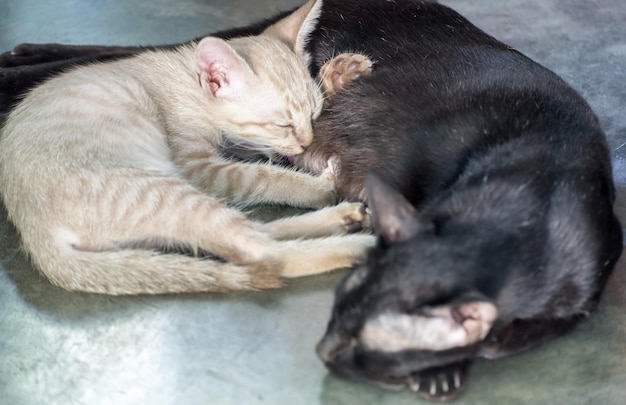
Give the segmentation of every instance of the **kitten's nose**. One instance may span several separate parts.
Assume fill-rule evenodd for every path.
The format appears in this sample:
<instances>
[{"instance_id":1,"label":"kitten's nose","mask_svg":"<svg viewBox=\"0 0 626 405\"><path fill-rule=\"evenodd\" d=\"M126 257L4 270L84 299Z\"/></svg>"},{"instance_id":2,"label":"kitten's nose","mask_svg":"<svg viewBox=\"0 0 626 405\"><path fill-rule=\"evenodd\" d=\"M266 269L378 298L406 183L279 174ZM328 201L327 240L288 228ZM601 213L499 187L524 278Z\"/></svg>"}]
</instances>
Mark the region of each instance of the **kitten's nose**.
<instances>
[{"instance_id":1,"label":"kitten's nose","mask_svg":"<svg viewBox=\"0 0 626 405\"><path fill-rule=\"evenodd\" d=\"M291 155L289 156L295 156L304 153L305 149L304 147L300 146L295 146L291 148Z\"/></svg>"},{"instance_id":2,"label":"kitten's nose","mask_svg":"<svg viewBox=\"0 0 626 405\"><path fill-rule=\"evenodd\" d=\"M307 129L307 130L300 132L296 137L300 145L304 148L308 147L312 142L313 138L313 134L312 129Z\"/></svg>"}]
</instances>

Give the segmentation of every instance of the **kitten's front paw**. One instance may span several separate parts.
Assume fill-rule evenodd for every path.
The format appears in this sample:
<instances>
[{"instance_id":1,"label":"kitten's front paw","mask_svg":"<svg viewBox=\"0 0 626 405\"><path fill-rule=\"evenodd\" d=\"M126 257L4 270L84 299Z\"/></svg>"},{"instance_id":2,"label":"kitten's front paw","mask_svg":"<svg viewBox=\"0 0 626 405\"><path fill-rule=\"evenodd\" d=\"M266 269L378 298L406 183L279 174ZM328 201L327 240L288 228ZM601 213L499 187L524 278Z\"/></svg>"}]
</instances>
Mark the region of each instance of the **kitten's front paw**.
<instances>
[{"instance_id":1,"label":"kitten's front paw","mask_svg":"<svg viewBox=\"0 0 626 405\"><path fill-rule=\"evenodd\" d=\"M370 220L365 207L362 203L356 203L344 202L335 207L339 216L339 225L342 231L348 233L360 232L362 229L366 229L370 227Z\"/></svg>"},{"instance_id":2,"label":"kitten's front paw","mask_svg":"<svg viewBox=\"0 0 626 405\"><path fill-rule=\"evenodd\" d=\"M337 196L335 191L336 185L336 179L335 174L336 172L335 165L332 158L328 160L327 165L319 175L315 177L316 189L314 196L313 194L312 208L323 208L335 204L337 201Z\"/></svg>"},{"instance_id":3,"label":"kitten's front paw","mask_svg":"<svg viewBox=\"0 0 626 405\"><path fill-rule=\"evenodd\" d=\"M371 60L364 55L351 53L344 53L335 57L324 64L320 71L320 77L327 97L332 97L342 88L347 84L357 79L362 76L371 74L373 64Z\"/></svg>"},{"instance_id":4,"label":"kitten's front paw","mask_svg":"<svg viewBox=\"0 0 626 405\"><path fill-rule=\"evenodd\" d=\"M311 194L309 194L309 200L308 207L318 209L331 206L337 202L337 197L335 191L335 180L333 176L329 176L324 173L314 177L314 181L312 184Z\"/></svg>"}]
</instances>

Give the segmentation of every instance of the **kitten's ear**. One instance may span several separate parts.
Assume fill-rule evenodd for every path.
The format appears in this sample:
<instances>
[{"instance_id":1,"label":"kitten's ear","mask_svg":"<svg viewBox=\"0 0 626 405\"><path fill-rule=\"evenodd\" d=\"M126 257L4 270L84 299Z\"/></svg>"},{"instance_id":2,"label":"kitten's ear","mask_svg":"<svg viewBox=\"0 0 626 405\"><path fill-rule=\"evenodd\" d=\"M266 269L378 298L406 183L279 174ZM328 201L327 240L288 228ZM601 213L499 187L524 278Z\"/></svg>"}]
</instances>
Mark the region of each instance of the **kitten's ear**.
<instances>
[{"instance_id":1,"label":"kitten's ear","mask_svg":"<svg viewBox=\"0 0 626 405\"><path fill-rule=\"evenodd\" d=\"M287 16L266 29L263 33L269 35L276 37L284 42L298 55L306 59L305 48L311 34L317 25L317 21L321 13L322 0L309 0L309 1Z\"/></svg>"},{"instance_id":2,"label":"kitten's ear","mask_svg":"<svg viewBox=\"0 0 626 405\"><path fill-rule=\"evenodd\" d=\"M421 232L433 230L434 226L431 222L424 221L419 218L415 209L400 193L385 182L380 175L375 170L369 169L365 178L365 183L368 205L372 218L372 224L376 233L380 236L388 243L392 243L405 240Z\"/></svg>"},{"instance_id":3,"label":"kitten's ear","mask_svg":"<svg viewBox=\"0 0 626 405\"><path fill-rule=\"evenodd\" d=\"M203 88L214 97L218 98L231 100L245 94L249 86L249 79L252 74L251 70L247 63L241 58L231 46L223 40L215 37L206 37L200 41L196 49L194 58L198 75Z\"/></svg>"}]
</instances>

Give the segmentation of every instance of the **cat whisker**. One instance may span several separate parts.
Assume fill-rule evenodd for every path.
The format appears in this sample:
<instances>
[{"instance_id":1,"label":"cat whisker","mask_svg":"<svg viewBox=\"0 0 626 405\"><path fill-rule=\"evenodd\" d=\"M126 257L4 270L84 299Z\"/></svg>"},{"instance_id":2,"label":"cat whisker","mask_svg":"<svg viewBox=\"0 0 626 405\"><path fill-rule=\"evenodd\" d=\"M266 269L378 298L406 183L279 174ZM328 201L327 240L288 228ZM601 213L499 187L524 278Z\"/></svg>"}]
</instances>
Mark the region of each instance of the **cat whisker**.
<instances>
[{"instance_id":1,"label":"cat whisker","mask_svg":"<svg viewBox=\"0 0 626 405\"><path fill-rule=\"evenodd\" d=\"M265 158L269 158L276 153L271 147L254 143L247 140L237 139L226 137L222 137L219 146L226 154L245 159L252 159L256 156L258 157L262 156Z\"/></svg>"}]
</instances>

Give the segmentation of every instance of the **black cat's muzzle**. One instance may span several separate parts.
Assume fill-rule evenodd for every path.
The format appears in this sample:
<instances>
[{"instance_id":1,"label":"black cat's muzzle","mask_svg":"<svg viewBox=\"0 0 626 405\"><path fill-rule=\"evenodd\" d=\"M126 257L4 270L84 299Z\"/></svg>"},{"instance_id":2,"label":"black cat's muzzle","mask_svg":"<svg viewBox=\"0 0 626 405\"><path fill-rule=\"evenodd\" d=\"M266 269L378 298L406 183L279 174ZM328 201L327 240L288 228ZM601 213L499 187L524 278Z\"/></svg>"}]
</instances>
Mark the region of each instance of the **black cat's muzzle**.
<instances>
[{"instance_id":1,"label":"black cat's muzzle","mask_svg":"<svg viewBox=\"0 0 626 405\"><path fill-rule=\"evenodd\" d=\"M357 341L349 336L333 333L329 333L316 345L316 350L318 355L329 371L338 376L351 380L362 381L374 384L382 388L396 390L401 389L405 386L406 378L399 378L389 377L379 373L378 370L373 370L365 369L359 365L359 361L362 357L362 350L359 346Z\"/></svg>"},{"instance_id":2,"label":"black cat's muzzle","mask_svg":"<svg viewBox=\"0 0 626 405\"><path fill-rule=\"evenodd\" d=\"M409 350L398 352L386 352L366 349L359 343L358 339L346 334L329 331L318 344L316 348L317 353L329 371L338 376L350 380L366 382L385 389L398 390L407 387L417 392L415 387L416 381L424 380L425 375L429 381L433 374L441 375L441 370L445 370L453 365L463 364L475 355L478 349L478 344L440 351L424 350ZM456 369L450 372L450 386L457 391L461 390L462 386L453 387ZM464 385L464 371L461 377ZM427 395L421 395L426 398L433 399ZM441 397L437 400L447 400Z\"/></svg>"}]
</instances>

